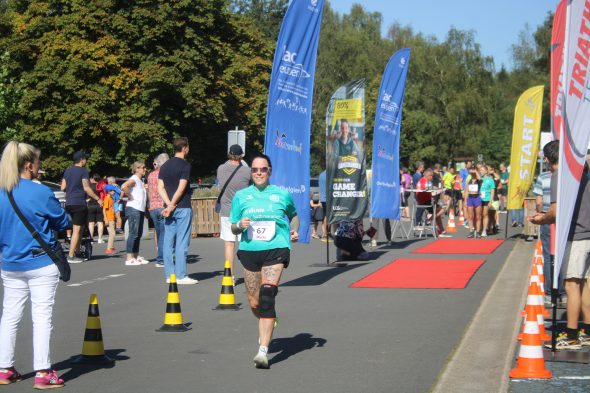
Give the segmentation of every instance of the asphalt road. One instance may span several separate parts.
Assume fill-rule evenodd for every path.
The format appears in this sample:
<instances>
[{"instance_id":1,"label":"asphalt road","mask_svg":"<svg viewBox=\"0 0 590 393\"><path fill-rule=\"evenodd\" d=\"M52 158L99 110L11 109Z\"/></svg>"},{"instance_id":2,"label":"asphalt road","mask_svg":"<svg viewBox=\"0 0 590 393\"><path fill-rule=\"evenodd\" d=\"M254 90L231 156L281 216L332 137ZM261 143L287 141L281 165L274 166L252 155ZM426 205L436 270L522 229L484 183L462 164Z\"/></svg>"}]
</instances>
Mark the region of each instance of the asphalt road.
<instances>
[{"instance_id":1,"label":"asphalt road","mask_svg":"<svg viewBox=\"0 0 590 393\"><path fill-rule=\"evenodd\" d=\"M195 392L427 392L432 388L515 242L510 239L491 255L482 256L486 261L464 290L414 289L349 289L351 284L399 257L419 258L412 250L433 240L399 241L390 246L383 242L376 248L371 248L374 259L368 262L356 262L340 268L313 267L309 265L326 262L326 244L316 240L310 245L294 245L291 266L285 271L277 300L277 307L280 323L270 347L271 370L256 370L251 360L257 350L257 323L249 311L242 281L236 286L236 297L245 307L238 311L212 311L218 302L223 268L223 247L221 239L199 238L191 241L189 274L200 281L198 285L179 286L184 321L191 323L192 330L182 333L161 333L154 331L162 325L168 287L165 283L163 269L151 265L124 267L124 256L104 257L104 244L95 244L95 256L88 262L73 266L72 281L59 287L54 312L52 360L67 384L63 391L78 392ZM98 294L104 344L108 354L117 360L112 366L103 368L72 366L69 361L81 353L89 296L93 293ZM17 338L17 369L26 375L24 381L1 388L6 392L30 391L33 383L31 321L28 307ZM151 237L141 242L141 254L150 259L156 255ZM119 238L115 247L123 250L124 242ZM458 259L470 259L472 255L462 255ZM462 228L458 234L467 235Z\"/></svg>"}]
</instances>

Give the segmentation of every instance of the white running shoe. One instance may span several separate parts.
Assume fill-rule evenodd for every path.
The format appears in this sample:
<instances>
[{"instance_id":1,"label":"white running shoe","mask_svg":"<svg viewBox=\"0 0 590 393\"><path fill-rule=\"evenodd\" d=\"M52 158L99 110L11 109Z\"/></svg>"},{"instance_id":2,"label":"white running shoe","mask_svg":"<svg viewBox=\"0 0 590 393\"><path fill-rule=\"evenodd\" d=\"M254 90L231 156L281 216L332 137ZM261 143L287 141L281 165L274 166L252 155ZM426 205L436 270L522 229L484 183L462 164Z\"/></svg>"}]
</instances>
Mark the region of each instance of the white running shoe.
<instances>
[{"instance_id":1,"label":"white running shoe","mask_svg":"<svg viewBox=\"0 0 590 393\"><path fill-rule=\"evenodd\" d=\"M69 264L75 264L82 263L85 261L81 258L75 257L71 257L69 256L68 255L67 260Z\"/></svg>"},{"instance_id":2,"label":"white running shoe","mask_svg":"<svg viewBox=\"0 0 590 393\"><path fill-rule=\"evenodd\" d=\"M106 242L101 238L100 237L97 241L98 244L101 244Z\"/></svg>"},{"instance_id":3,"label":"white running shoe","mask_svg":"<svg viewBox=\"0 0 590 393\"><path fill-rule=\"evenodd\" d=\"M267 369L269 368L268 359L267 355L263 353L259 352L254 358L253 360L255 364L256 368L263 369Z\"/></svg>"},{"instance_id":4,"label":"white running shoe","mask_svg":"<svg viewBox=\"0 0 590 393\"><path fill-rule=\"evenodd\" d=\"M197 284L198 282L198 280L191 278L188 276L183 277L185 278L179 279L177 280L177 284L184 285L188 285Z\"/></svg>"},{"instance_id":5,"label":"white running shoe","mask_svg":"<svg viewBox=\"0 0 590 393\"><path fill-rule=\"evenodd\" d=\"M138 261L142 264L148 264L149 262L149 260L146 260L144 257L140 256L139 256L135 259Z\"/></svg>"},{"instance_id":6,"label":"white running shoe","mask_svg":"<svg viewBox=\"0 0 590 393\"><path fill-rule=\"evenodd\" d=\"M126 260L125 265L128 266L137 266L142 265L142 263L136 259L128 259L130 260Z\"/></svg>"}]
</instances>

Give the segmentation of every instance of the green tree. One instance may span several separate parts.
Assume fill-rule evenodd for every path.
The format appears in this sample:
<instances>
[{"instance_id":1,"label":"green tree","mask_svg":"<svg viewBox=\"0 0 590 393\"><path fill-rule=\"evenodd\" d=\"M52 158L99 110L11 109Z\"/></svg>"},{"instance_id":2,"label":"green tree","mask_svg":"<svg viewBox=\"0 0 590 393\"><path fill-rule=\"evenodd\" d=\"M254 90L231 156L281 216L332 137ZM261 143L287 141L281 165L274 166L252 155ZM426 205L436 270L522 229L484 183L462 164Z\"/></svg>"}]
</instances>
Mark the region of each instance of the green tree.
<instances>
[{"instance_id":1,"label":"green tree","mask_svg":"<svg viewBox=\"0 0 590 393\"><path fill-rule=\"evenodd\" d=\"M9 34L0 39L0 49L12 53L8 65L9 75L20 78L24 93L19 102L16 126L20 138L45 148L45 168L56 177L68 165L72 152L79 149L92 151L90 162L94 170L128 175L127 165L131 162L167 150L174 135L187 135L192 143L191 154L195 175L210 174L225 155L225 135L230 126L239 125L254 133L253 142L261 137L272 50L268 41L253 24L236 18L223 0L154 0L133 1L100 0L89 2L80 0L22 1L8 1Z\"/></svg>"}]
</instances>

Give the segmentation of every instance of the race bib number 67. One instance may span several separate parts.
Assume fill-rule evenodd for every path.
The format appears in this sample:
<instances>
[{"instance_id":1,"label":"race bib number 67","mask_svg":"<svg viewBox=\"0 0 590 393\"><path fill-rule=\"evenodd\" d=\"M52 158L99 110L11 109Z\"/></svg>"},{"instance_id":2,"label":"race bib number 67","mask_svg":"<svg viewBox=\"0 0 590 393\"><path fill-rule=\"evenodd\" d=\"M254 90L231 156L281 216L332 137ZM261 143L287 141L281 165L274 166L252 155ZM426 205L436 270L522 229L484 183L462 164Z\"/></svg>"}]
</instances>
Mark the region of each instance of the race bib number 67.
<instances>
[{"instance_id":1,"label":"race bib number 67","mask_svg":"<svg viewBox=\"0 0 590 393\"><path fill-rule=\"evenodd\" d=\"M275 221L252 221L247 231L248 239L251 240L268 241L272 240L275 234Z\"/></svg>"}]
</instances>

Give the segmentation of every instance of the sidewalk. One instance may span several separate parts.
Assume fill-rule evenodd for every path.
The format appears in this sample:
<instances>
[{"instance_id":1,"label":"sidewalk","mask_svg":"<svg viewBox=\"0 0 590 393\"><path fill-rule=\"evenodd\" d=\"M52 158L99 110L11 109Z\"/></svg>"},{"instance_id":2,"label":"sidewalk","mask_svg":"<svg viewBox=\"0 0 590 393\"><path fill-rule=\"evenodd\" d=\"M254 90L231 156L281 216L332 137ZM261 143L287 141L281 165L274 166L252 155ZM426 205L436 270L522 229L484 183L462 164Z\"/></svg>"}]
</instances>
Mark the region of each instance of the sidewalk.
<instances>
[{"instance_id":1,"label":"sidewalk","mask_svg":"<svg viewBox=\"0 0 590 393\"><path fill-rule=\"evenodd\" d=\"M432 392L437 393L447 393L467 392L472 393L507 392L509 387L508 373L513 364L516 346L516 336L521 324L520 312L523 307L527 291L526 283L531 266L535 243L508 239L517 243L507 258L502 269L482 302L471 323L466 329L461 342L452 354L446 366L441 372Z\"/></svg>"}]
</instances>

